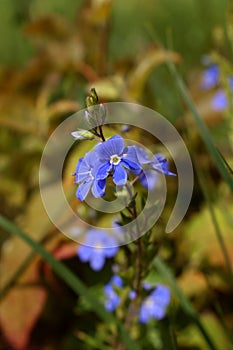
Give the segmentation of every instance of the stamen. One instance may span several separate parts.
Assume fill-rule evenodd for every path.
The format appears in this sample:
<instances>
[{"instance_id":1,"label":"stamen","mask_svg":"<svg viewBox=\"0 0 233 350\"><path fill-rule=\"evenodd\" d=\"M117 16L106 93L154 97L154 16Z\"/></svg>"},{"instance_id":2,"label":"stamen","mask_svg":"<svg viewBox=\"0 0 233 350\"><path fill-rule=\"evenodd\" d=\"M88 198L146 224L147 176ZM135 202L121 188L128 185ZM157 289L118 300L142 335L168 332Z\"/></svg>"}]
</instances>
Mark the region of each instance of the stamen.
<instances>
[{"instance_id":1,"label":"stamen","mask_svg":"<svg viewBox=\"0 0 233 350\"><path fill-rule=\"evenodd\" d=\"M121 157L119 157L116 153L114 156L113 154L110 158L110 163L114 165L118 165L120 163L121 159Z\"/></svg>"}]
</instances>

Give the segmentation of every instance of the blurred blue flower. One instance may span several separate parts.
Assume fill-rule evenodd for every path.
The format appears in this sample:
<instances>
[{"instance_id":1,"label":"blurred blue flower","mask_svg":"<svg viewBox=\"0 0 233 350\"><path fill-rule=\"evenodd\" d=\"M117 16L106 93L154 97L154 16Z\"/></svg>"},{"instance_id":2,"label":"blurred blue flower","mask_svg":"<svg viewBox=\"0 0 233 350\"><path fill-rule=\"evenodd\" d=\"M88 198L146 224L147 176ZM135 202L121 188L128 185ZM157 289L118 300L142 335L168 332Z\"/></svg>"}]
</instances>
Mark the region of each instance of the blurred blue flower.
<instances>
[{"instance_id":1,"label":"blurred blue flower","mask_svg":"<svg viewBox=\"0 0 233 350\"><path fill-rule=\"evenodd\" d=\"M116 292L114 288L114 287L121 288L123 287L123 282L120 276L116 275L114 275L109 282L104 288L104 291L106 298L104 305L106 310L110 312L113 312L120 303L120 298Z\"/></svg>"},{"instance_id":2,"label":"blurred blue flower","mask_svg":"<svg viewBox=\"0 0 233 350\"><path fill-rule=\"evenodd\" d=\"M136 146L132 146L136 153L137 158L139 163L142 164L149 164L151 162L147 153L143 148Z\"/></svg>"},{"instance_id":3,"label":"blurred blue flower","mask_svg":"<svg viewBox=\"0 0 233 350\"><path fill-rule=\"evenodd\" d=\"M211 101L211 106L214 110L219 111L223 110L228 106L228 102L226 94L224 90L223 89L219 89L214 95Z\"/></svg>"},{"instance_id":4,"label":"blurred blue flower","mask_svg":"<svg viewBox=\"0 0 233 350\"><path fill-rule=\"evenodd\" d=\"M172 172L169 171L169 163L167 159L161 154L157 154L153 155L151 163L153 169L157 171L158 172L162 173L166 175L172 176L176 176L176 174Z\"/></svg>"},{"instance_id":5,"label":"blurred blue flower","mask_svg":"<svg viewBox=\"0 0 233 350\"><path fill-rule=\"evenodd\" d=\"M161 319L165 316L166 310L167 307L170 301L171 296L170 289L164 285L160 284L150 294L142 303L139 314L139 321L142 323L146 323L150 321L152 319L160 320Z\"/></svg>"},{"instance_id":6,"label":"blurred blue flower","mask_svg":"<svg viewBox=\"0 0 233 350\"><path fill-rule=\"evenodd\" d=\"M212 64L204 71L201 82L201 88L204 90L208 90L213 88L219 83L219 79L220 71L218 65L214 64Z\"/></svg>"},{"instance_id":7,"label":"blurred blue flower","mask_svg":"<svg viewBox=\"0 0 233 350\"><path fill-rule=\"evenodd\" d=\"M169 164L167 160L163 155L159 154L157 154L153 155L151 159L148 156L147 152L142 148L135 146L133 146L136 152L137 157L140 164L145 166L139 171L135 172L139 177L141 184L145 187L150 190L154 188L157 180L157 172L163 173L163 174L172 176L176 176L177 175L169 171Z\"/></svg>"},{"instance_id":8,"label":"blurred blue flower","mask_svg":"<svg viewBox=\"0 0 233 350\"><path fill-rule=\"evenodd\" d=\"M102 179L106 178L110 172L113 172L113 180L115 184L120 186L126 184L127 178L127 174L126 169L137 171L141 169L141 165L138 161L135 150L132 146L124 147L124 141L122 137L117 134L106 141L96 146L95 150L97 154L102 165L99 166L97 174L97 178Z\"/></svg>"},{"instance_id":9,"label":"blurred blue flower","mask_svg":"<svg viewBox=\"0 0 233 350\"><path fill-rule=\"evenodd\" d=\"M134 300L136 298L137 294L135 290L131 290L128 294L128 296L130 300Z\"/></svg>"},{"instance_id":10,"label":"blurred blue flower","mask_svg":"<svg viewBox=\"0 0 233 350\"><path fill-rule=\"evenodd\" d=\"M86 153L87 154L83 158L79 159L76 169L76 173L74 174L76 178L75 182L80 185L79 186L76 192L76 195L79 200L83 201L86 197L91 188L93 193L94 197L98 198L104 195L105 191L106 183L106 179L97 179L96 174L98 170L98 160L96 155L94 151Z\"/></svg>"},{"instance_id":11,"label":"blurred blue flower","mask_svg":"<svg viewBox=\"0 0 233 350\"><path fill-rule=\"evenodd\" d=\"M139 179L141 183L146 189L151 190L155 187L158 176L158 174L152 169L146 169L139 175Z\"/></svg>"},{"instance_id":12,"label":"blurred blue flower","mask_svg":"<svg viewBox=\"0 0 233 350\"><path fill-rule=\"evenodd\" d=\"M229 79L229 83L231 91L233 91L233 76L230 76Z\"/></svg>"},{"instance_id":13,"label":"blurred blue flower","mask_svg":"<svg viewBox=\"0 0 233 350\"><path fill-rule=\"evenodd\" d=\"M149 166L146 166L141 174L140 173L139 179L143 186L150 190L152 190L155 186L158 177L158 173L163 173L164 175L175 176L176 176L176 174L169 171L169 163L165 157L163 155L159 154L155 154L150 161L150 162Z\"/></svg>"},{"instance_id":14,"label":"blurred blue flower","mask_svg":"<svg viewBox=\"0 0 233 350\"><path fill-rule=\"evenodd\" d=\"M120 288L123 287L123 281L121 277L117 275L113 275L110 281L110 284L115 285L115 286Z\"/></svg>"},{"instance_id":15,"label":"blurred blue flower","mask_svg":"<svg viewBox=\"0 0 233 350\"><path fill-rule=\"evenodd\" d=\"M143 289L147 290L148 291L152 288L152 284L149 282L143 282L142 285Z\"/></svg>"},{"instance_id":16,"label":"blurred blue flower","mask_svg":"<svg viewBox=\"0 0 233 350\"><path fill-rule=\"evenodd\" d=\"M82 262L88 262L89 260L90 265L93 270L97 271L101 270L104 265L106 258L110 258L115 256L118 250L118 243L116 239L112 236L110 236L107 232L99 230L94 230L94 229L87 232L85 236L85 240L84 240L82 245L78 247L77 254L79 258Z\"/></svg>"}]
</instances>

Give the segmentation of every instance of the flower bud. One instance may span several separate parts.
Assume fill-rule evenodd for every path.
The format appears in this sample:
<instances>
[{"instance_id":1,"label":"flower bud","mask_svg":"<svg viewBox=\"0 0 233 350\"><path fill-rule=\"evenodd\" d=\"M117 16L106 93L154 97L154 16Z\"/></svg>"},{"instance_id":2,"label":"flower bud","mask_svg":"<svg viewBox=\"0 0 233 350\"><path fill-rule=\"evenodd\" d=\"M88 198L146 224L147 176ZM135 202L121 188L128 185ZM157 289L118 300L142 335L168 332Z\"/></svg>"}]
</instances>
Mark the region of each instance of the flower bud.
<instances>
[{"instance_id":1,"label":"flower bud","mask_svg":"<svg viewBox=\"0 0 233 350\"><path fill-rule=\"evenodd\" d=\"M93 105L88 107L85 112L85 117L87 121L91 128L95 128L96 127L104 124L106 117L105 109L103 104L99 104L97 105Z\"/></svg>"}]
</instances>

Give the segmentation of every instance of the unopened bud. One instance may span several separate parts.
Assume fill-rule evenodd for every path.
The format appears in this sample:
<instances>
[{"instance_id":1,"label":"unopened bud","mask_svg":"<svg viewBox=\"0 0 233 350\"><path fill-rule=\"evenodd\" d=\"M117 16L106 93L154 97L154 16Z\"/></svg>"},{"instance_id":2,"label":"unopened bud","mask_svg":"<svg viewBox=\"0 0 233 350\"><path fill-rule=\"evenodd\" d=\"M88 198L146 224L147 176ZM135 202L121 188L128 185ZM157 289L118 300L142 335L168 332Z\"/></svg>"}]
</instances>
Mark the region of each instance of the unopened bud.
<instances>
[{"instance_id":1,"label":"unopened bud","mask_svg":"<svg viewBox=\"0 0 233 350\"><path fill-rule=\"evenodd\" d=\"M103 104L99 104L97 105L93 105L87 108L85 112L85 117L87 121L91 128L95 128L95 127L103 125L106 119L106 117L105 108Z\"/></svg>"},{"instance_id":2,"label":"unopened bud","mask_svg":"<svg viewBox=\"0 0 233 350\"><path fill-rule=\"evenodd\" d=\"M89 95L86 99L86 103L87 107L90 107L95 105L98 104L98 96L95 89L93 88L92 87L91 92L90 97Z\"/></svg>"}]
</instances>

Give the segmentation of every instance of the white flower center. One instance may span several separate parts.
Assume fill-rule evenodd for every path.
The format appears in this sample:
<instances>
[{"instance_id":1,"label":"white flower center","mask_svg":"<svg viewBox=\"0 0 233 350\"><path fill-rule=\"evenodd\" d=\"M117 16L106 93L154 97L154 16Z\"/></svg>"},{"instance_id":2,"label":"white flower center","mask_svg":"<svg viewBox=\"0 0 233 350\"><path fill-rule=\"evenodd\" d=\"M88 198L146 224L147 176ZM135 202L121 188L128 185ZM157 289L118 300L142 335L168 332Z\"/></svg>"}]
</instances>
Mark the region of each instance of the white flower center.
<instances>
[{"instance_id":1,"label":"white flower center","mask_svg":"<svg viewBox=\"0 0 233 350\"><path fill-rule=\"evenodd\" d=\"M92 181L93 179L94 181L94 177L92 173L92 169L90 169L89 174L89 175Z\"/></svg>"},{"instance_id":2,"label":"white flower center","mask_svg":"<svg viewBox=\"0 0 233 350\"><path fill-rule=\"evenodd\" d=\"M148 308L152 307L154 303L152 298L150 297L148 297L145 302L145 304Z\"/></svg>"},{"instance_id":3,"label":"white flower center","mask_svg":"<svg viewBox=\"0 0 233 350\"><path fill-rule=\"evenodd\" d=\"M113 154L110 158L110 163L114 165L118 165L120 163L121 159L121 157L119 157L116 153L114 156Z\"/></svg>"}]
</instances>

